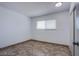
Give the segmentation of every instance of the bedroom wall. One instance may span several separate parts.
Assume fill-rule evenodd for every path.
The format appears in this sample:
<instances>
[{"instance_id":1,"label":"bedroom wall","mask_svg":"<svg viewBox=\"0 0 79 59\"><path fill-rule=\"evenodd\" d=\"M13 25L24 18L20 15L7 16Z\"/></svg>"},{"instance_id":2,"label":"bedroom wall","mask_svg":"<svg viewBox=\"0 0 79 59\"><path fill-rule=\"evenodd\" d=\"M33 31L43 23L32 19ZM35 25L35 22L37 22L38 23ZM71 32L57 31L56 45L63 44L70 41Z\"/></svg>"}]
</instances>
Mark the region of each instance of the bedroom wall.
<instances>
[{"instance_id":1,"label":"bedroom wall","mask_svg":"<svg viewBox=\"0 0 79 59\"><path fill-rule=\"evenodd\" d=\"M30 39L30 34L31 36L30 29L30 19L29 18L25 16L10 10L0 7L0 48L4 47L15 44L21 42L25 41L26 40Z\"/></svg>"},{"instance_id":2,"label":"bedroom wall","mask_svg":"<svg viewBox=\"0 0 79 59\"><path fill-rule=\"evenodd\" d=\"M61 44L68 45L69 45L70 39L70 25L71 21L69 16L69 12L63 11L65 12L56 13L42 16L38 17L32 18L31 22L32 24L32 38L38 40L44 41L48 42ZM56 30L37 30L36 27L36 21L41 20L52 20L55 19L56 21L56 28L57 26Z\"/></svg>"}]
</instances>

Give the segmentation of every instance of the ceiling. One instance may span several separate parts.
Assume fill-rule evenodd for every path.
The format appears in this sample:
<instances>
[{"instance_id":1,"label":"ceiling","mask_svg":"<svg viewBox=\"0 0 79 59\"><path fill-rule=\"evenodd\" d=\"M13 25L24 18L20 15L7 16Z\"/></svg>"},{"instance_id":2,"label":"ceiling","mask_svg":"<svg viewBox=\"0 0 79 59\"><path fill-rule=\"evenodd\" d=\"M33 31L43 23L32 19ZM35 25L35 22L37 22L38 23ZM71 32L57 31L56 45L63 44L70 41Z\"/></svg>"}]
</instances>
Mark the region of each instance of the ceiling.
<instances>
[{"instance_id":1,"label":"ceiling","mask_svg":"<svg viewBox=\"0 0 79 59\"><path fill-rule=\"evenodd\" d=\"M0 6L6 8L7 8L14 11L22 14L26 16L31 17L39 16L47 14L52 13L63 11L65 10L65 11L69 10L70 6L70 2L63 2L63 5L62 6L57 8L58 7L55 7L56 2L0 2Z\"/></svg>"}]
</instances>

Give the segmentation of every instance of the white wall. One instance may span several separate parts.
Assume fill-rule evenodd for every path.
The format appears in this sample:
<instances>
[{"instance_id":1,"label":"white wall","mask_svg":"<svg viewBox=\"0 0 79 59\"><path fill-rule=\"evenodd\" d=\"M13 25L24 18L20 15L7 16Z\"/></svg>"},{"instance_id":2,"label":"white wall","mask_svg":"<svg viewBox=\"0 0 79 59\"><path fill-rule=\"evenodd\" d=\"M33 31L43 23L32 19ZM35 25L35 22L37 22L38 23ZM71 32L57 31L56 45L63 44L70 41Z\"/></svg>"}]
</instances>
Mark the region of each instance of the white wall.
<instances>
[{"instance_id":1,"label":"white wall","mask_svg":"<svg viewBox=\"0 0 79 59\"><path fill-rule=\"evenodd\" d=\"M7 9L0 7L0 48L4 47L17 43L22 42L29 39L30 37L30 33L31 35L30 30L30 19L29 18L25 16L20 14L13 11L11 11Z\"/></svg>"},{"instance_id":2,"label":"white wall","mask_svg":"<svg viewBox=\"0 0 79 59\"><path fill-rule=\"evenodd\" d=\"M70 21L69 19L70 23L70 35L69 46L73 56L73 11L70 16Z\"/></svg>"},{"instance_id":3,"label":"white wall","mask_svg":"<svg viewBox=\"0 0 79 59\"><path fill-rule=\"evenodd\" d=\"M70 24L71 22L69 13L65 11L66 12L62 12L48 15L44 16L43 16L32 18L31 23L32 21L32 38L38 40L45 41L49 42L62 44L69 45L70 39ZM50 20L53 19L51 20L56 19L57 24L56 22L57 28L56 30L37 30L36 27L36 21L41 20Z\"/></svg>"},{"instance_id":4,"label":"white wall","mask_svg":"<svg viewBox=\"0 0 79 59\"><path fill-rule=\"evenodd\" d=\"M7 9L0 7L0 48L15 44L21 42L25 41L31 38L42 41L46 41L49 42L62 44L69 45L70 43L71 36L70 36L72 33L71 28L72 30L72 26L71 22L72 24L70 17L68 16L70 16L68 12L64 11L66 12L62 12L48 15L44 16L43 16L32 18L31 22L30 24L30 20L29 18L25 16L20 14L13 11L11 11ZM52 19L56 19L57 25L57 29L55 30L36 30L36 21L39 20L49 20Z\"/></svg>"}]
</instances>

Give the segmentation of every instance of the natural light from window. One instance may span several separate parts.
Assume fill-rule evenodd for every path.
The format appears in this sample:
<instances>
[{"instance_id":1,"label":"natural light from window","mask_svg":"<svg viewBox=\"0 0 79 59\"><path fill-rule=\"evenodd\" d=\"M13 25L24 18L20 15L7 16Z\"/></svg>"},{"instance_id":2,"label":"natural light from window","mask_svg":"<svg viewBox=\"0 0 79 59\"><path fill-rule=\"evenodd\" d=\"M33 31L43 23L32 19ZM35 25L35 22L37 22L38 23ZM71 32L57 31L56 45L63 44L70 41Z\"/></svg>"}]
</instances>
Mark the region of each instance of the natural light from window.
<instances>
[{"instance_id":1,"label":"natural light from window","mask_svg":"<svg viewBox=\"0 0 79 59\"><path fill-rule=\"evenodd\" d=\"M56 20L39 20L41 21L37 21L36 25L36 29L56 29Z\"/></svg>"}]
</instances>

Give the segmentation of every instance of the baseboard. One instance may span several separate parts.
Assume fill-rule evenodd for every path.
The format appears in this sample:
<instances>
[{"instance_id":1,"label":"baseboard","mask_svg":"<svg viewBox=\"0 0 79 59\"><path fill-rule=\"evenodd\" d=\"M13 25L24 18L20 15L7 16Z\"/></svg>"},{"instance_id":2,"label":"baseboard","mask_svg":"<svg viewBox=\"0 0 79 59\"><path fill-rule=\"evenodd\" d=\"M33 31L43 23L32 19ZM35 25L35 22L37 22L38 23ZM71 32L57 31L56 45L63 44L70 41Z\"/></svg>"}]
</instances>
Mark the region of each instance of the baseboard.
<instances>
[{"instance_id":1,"label":"baseboard","mask_svg":"<svg viewBox=\"0 0 79 59\"><path fill-rule=\"evenodd\" d=\"M30 41L31 40L41 42L50 44L54 44L63 46L70 47L68 45L56 43L52 42L53 43L49 42L40 40L33 39L28 40Z\"/></svg>"},{"instance_id":2,"label":"baseboard","mask_svg":"<svg viewBox=\"0 0 79 59\"><path fill-rule=\"evenodd\" d=\"M14 46L20 44L24 42L29 41L29 39L25 40L27 39L24 40L10 45L4 46L6 47L1 47L0 49L7 48L11 46Z\"/></svg>"},{"instance_id":3,"label":"baseboard","mask_svg":"<svg viewBox=\"0 0 79 59\"><path fill-rule=\"evenodd\" d=\"M55 43L48 42L39 40L31 39L21 42L8 46L1 48L0 49L0 50L3 49L13 46L21 44L25 42L32 41L43 42L43 43L54 44L64 46L70 48L68 47L70 46L66 45Z\"/></svg>"}]
</instances>

